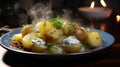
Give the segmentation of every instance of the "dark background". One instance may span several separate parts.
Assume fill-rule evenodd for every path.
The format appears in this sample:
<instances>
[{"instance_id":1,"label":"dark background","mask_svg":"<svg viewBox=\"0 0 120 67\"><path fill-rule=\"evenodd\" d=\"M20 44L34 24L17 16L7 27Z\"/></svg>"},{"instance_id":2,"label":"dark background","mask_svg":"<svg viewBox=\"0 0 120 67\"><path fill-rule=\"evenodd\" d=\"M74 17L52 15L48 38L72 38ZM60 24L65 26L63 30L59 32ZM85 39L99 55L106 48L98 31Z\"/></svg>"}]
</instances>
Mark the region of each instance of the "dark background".
<instances>
[{"instance_id":1,"label":"dark background","mask_svg":"<svg viewBox=\"0 0 120 67\"><path fill-rule=\"evenodd\" d=\"M90 5L92 1L92 0L0 0L0 26L4 26L2 25L7 24L11 26L23 26L21 25L31 23L32 19L31 18L28 14L27 11L28 10L33 6L38 3L41 3L46 4L50 1L52 6L52 10L55 16L57 14L61 15L63 11L61 10L66 9L67 9L73 13L75 15L73 15L74 17L77 13L77 10L79 7L90 6ZM113 10L113 14L120 14L120 0L103 0L106 2L107 6L108 7L112 9ZM94 0L96 3L95 7L96 6L101 6L100 2L98 1L100 0ZM17 7L16 5L17 3Z\"/></svg>"}]
</instances>

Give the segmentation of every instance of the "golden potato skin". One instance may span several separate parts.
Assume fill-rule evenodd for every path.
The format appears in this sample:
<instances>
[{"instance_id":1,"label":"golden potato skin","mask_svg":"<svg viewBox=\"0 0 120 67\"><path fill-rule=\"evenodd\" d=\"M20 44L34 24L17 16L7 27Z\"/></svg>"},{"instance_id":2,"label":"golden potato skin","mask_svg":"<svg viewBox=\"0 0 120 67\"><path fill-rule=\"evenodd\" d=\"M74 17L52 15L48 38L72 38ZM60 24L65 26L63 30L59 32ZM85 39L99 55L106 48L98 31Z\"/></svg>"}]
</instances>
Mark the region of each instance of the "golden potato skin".
<instances>
[{"instance_id":1,"label":"golden potato skin","mask_svg":"<svg viewBox=\"0 0 120 67\"><path fill-rule=\"evenodd\" d=\"M62 37L63 33L62 29L57 29L53 26L51 22L47 21L45 23L45 30L46 42L48 42L52 43L56 41L60 38Z\"/></svg>"},{"instance_id":2,"label":"golden potato skin","mask_svg":"<svg viewBox=\"0 0 120 67\"><path fill-rule=\"evenodd\" d=\"M99 47L102 43L102 39L100 34L97 32L90 32L88 35L88 42L90 47L93 48Z\"/></svg>"},{"instance_id":3,"label":"golden potato skin","mask_svg":"<svg viewBox=\"0 0 120 67\"><path fill-rule=\"evenodd\" d=\"M80 50L82 47L82 45L70 45L68 46L62 46L63 50L67 53L75 53L80 52Z\"/></svg>"},{"instance_id":4,"label":"golden potato skin","mask_svg":"<svg viewBox=\"0 0 120 67\"><path fill-rule=\"evenodd\" d=\"M45 37L45 27L44 22L46 21L44 21L40 22L40 24L39 31L41 36Z\"/></svg>"},{"instance_id":5,"label":"golden potato skin","mask_svg":"<svg viewBox=\"0 0 120 67\"><path fill-rule=\"evenodd\" d=\"M22 35L22 37L23 37L32 31L32 25L25 25L22 29L21 31Z\"/></svg>"},{"instance_id":6,"label":"golden potato skin","mask_svg":"<svg viewBox=\"0 0 120 67\"><path fill-rule=\"evenodd\" d=\"M63 30L64 35L68 35L67 36L71 34L72 31L68 30L68 25L69 27L70 22L66 21L65 23L64 21Z\"/></svg>"},{"instance_id":7,"label":"golden potato skin","mask_svg":"<svg viewBox=\"0 0 120 67\"><path fill-rule=\"evenodd\" d=\"M44 51L48 48L46 47L47 48L44 47L40 47L39 45L33 44L32 45L31 50L37 52L41 53L46 52Z\"/></svg>"},{"instance_id":8,"label":"golden potato skin","mask_svg":"<svg viewBox=\"0 0 120 67\"><path fill-rule=\"evenodd\" d=\"M19 34L15 34L12 38L12 40L18 41L22 41L22 34L20 32Z\"/></svg>"},{"instance_id":9,"label":"golden potato skin","mask_svg":"<svg viewBox=\"0 0 120 67\"><path fill-rule=\"evenodd\" d=\"M87 36L85 32L82 28L78 27L80 28L76 28L75 31L75 35L78 39L79 40L85 42L86 42Z\"/></svg>"},{"instance_id":10,"label":"golden potato skin","mask_svg":"<svg viewBox=\"0 0 120 67\"><path fill-rule=\"evenodd\" d=\"M22 38L22 44L25 49L31 49L32 43L32 39L40 36L39 33L35 32L31 32L33 33L30 33L26 35Z\"/></svg>"},{"instance_id":11,"label":"golden potato skin","mask_svg":"<svg viewBox=\"0 0 120 67\"><path fill-rule=\"evenodd\" d=\"M76 28L80 28L79 27L77 23L70 23L69 21L65 21L67 22L64 22L63 27L63 31L64 35L69 36L70 35L74 35L74 32Z\"/></svg>"},{"instance_id":12,"label":"golden potato skin","mask_svg":"<svg viewBox=\"0 0 120 67\"><path fill-rule=\"evenodd\" d=\"M31 42L32 38L31 34L28 34L24 36L22 40L22 44L25 49L30 49L32 45L32 40Z\"/></svg>"}]
</instances>

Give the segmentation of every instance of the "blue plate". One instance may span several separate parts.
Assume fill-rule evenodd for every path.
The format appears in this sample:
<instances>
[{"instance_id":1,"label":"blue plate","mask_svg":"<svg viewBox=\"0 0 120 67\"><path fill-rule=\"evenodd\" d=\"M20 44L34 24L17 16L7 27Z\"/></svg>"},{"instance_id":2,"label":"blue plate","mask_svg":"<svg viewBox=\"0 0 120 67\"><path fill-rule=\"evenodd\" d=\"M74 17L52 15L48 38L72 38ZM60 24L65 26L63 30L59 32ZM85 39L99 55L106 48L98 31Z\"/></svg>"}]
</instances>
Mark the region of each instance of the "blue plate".
<instances>
[{"instance_id":1,"label":"blue plate","mask_svg":"<svg viewBox=\"0 0 120 67\"><path fill-rule=\"evenodd\" d=\"M3 36L2 35L0 40L1 46L9 50L11 50L11 51L19 52L20 53L30 54L30 55L54 55L54 54L46 54L46 53L36 53L36 52L29 52L29 51L18 50L20 49L12 48L12 47L11 48L9 44L12 41L12 37L14 34L17 34L21 32L21 28L16 29L3 35ZM106 48L110 46L114 43L114 37L110 34L106 32L104 32L100 30L97 30L97 29L91 29L92 31L96 31L99 32L101 35L103 40L103 42L101 46L86 52L80 52L81 53L59 54L59 55L83 55L83 54L90 54L90 53L96 52ZM56 55L56 54L55 54Z\"/></svg>"}]
</instances>

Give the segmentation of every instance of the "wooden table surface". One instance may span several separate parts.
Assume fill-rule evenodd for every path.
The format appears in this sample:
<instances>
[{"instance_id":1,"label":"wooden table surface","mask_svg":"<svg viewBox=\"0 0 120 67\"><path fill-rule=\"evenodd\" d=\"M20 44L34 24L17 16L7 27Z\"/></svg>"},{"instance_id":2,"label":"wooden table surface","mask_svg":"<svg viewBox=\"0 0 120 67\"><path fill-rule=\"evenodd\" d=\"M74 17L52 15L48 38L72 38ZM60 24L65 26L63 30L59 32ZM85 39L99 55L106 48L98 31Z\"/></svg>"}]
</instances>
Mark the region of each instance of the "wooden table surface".
<instances>
[{"instance_id":1,"label":"wooden table surface","mask_svg":"<svg viewBox=\"0 0 120 67\"><path fill-rule=\"evenodd\" d=\"M98 22L99 21L95 22L97 21L93 22L95 21L91 22L81 22L84 26L86 25L93 28L99 29L103 31L107 32L114 36L115 40L115 42L107 49L99 53L102 53L100 54L95 54L95 55L88 58L83 57L85 58L81 60L79 57L77 60L72 59L71 61L70 58L67 62L66 60L64 61L65 60L58 62L60 63L56 63L56 61L44 61L44 59L35 59L32 57L28 57L21 55L17 54L19 53L13 53L15 52L8 51L2 47L0 45L0 67L28 67L43 66L50 66L48 67L52 66L63 67L63 66L70 67L94 67L92 66L97 67L106 66L106 67L110 66L108 67L120 67L120 22L116 22L114 18L112 16L112 19L110 18L106 20Z\"/></svg>"}]
</instances>

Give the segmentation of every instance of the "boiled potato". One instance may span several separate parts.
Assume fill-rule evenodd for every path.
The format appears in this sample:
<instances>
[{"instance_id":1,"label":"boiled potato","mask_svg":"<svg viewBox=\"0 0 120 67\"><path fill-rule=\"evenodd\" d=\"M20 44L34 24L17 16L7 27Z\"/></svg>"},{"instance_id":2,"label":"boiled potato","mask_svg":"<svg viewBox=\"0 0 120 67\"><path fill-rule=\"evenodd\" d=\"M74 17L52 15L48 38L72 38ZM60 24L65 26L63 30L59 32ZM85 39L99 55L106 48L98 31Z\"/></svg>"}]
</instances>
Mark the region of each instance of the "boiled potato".
<instances>
[{"instance_id":1,"label":"boiled potato","mask_svg":"<svg viewBox=\"0 0 120 67\"><path fill-rule=\"evenodd\" d=\"M43 39L45 37L45 33L44 22L46 21L42 21L37 23L36 23L34 28L33 31L39 32L39 34Z\"/></svg>"},{"instance_id":2,"label":"boiled potato","mask_svg":"<svg viewBox=\"0 0 120 67\"><path fill-rule=\"evenodd\" d=\"M39 35L39 34L35 32L31 32L33 33L30 33L26 35L22 38L22 43L23 47L27 49L31 49L32 43L32 39L40 36Z\"/></svg>"},{"instance_id":3,"label":"boiled potato","mask_svg":"<svg viewBox=\"0 0 120 67\"><path fill-rule=\"evenodd\" d=\"M46 47L40 47L39 45L33 44L32 45L31 50L33 51L42 53L46 51L45 50L48 48Z\"/></svg>"},{"instance_id":4,"label":"boiled potato","mask_svg":"<svg viewBox=\"0 0 120 67\"><path fill-rule=\"evenodd\" d=\"M47 40L45 41L48 42L54 42L58 40L58 39L62 37L63 33L62 29L57 29L53 26L51 22L47 21L45 23L45 35Z\"/></svg>"},{"instance_id":5,"label":"boiled potato","mask_svg":"<svg viewBox=\"0 0 120 67\"><path fill-rule=\"evenodd\" d=\"M45 44L45 41L43 39L39 38L36 38L32 39L32 45L31 50L33 51L42 53L46 51L47 47Z\"/></svg>"},{"instance_id":6,"label":"boiled potato","mask_svg":"<svg viewBox=\"0 0 120 67\"><path fill-rule=\"evenodd\" d=\"M12 38L13 40L18 41L22 41L22 34L20 32L19 34L15 34Z\"/></svg>"},{"instance_id":7,"label":"boiled potato","mask_svg":"<svg viewBox=\"0 0 120 67\"><path fill-rule=\"evenodd\" d=\"M80 51L82 47L82 45L70 45L68 46L63 46L64 51L67 53L75 53L80 52Z\"/></svg>"},{"instance_id":8,"label":"boiled potato","mask_svg":"<svg viewBox=\"0 0 120 67\"><path fill-rule=\"evenodd\" d=\"M32 31L32 25L25 25L22 29L21 31L22 35L22 37L23 37Z\"/></svg>"},{"instance_id":9,"label":"boiled potato","mask_svg":"<svg viewBox=\"0 0 120 67\"><path fill-rule=\"evenodd\" d=\"M43 21L39 23L41 24L40 25L39 29L40 35L42 35L44 38L45 34L45 28L44 21Z\"/></svg>"},{"instance_id":10,"label":"boiled potato","mask_svg":"<svg viewBox=\"0 0 120 67\"><path fill-rule=\"evenodd\" d=\"M68 30L68 25L69 27L70 22L66 21L65 23L64 21L63 27L63 31L64 35L70 35L70 30Z\"/></svg>"},{"instance_id":11,"label":"boiled potato","mask_svg":"<svg viewBox=\"0 0 120 67\"><path fill-rule=\"evenodd\" d=\"M30 49L32 45L32 40L31 42L32 38L31 34L28 34L24 36L22 40L22 44L25 49Z\"/></svg>"},{"instance_id":12,"label":"boiled potato","mask_svg":"<svg viewBox=\"0 0 120 67\"><path fill-rule=\"evenodd\" d=\"M97 32L90 32L88 35L88 42L90 47L94 48L100 46L102 44L102 40L101 35Z\"/></svg>"},{"instance_id":13,"label":"boiled potato","mask_svg":"<svg viewBox=\"0 0 120 67\"><path fill-rule=\"evenodd\" d=\"M75 36L81 41L86 42L87 36L85 32L82 28L79 28L75 29Z\"/></svg>"},{"instance_id":14,"label":"boiled potato","mask_svg":"<svg viewBox=\"0 0 120 67\"><path fill-rule=\"evenodd\" d=\"M66 36L73 35L75 30L75 29L79 27L78 24L74 23L71 23L67 21L65 23L64 21L63 27L63 31L64 35L68 35Z\"/></svg>"}]
</instances>

